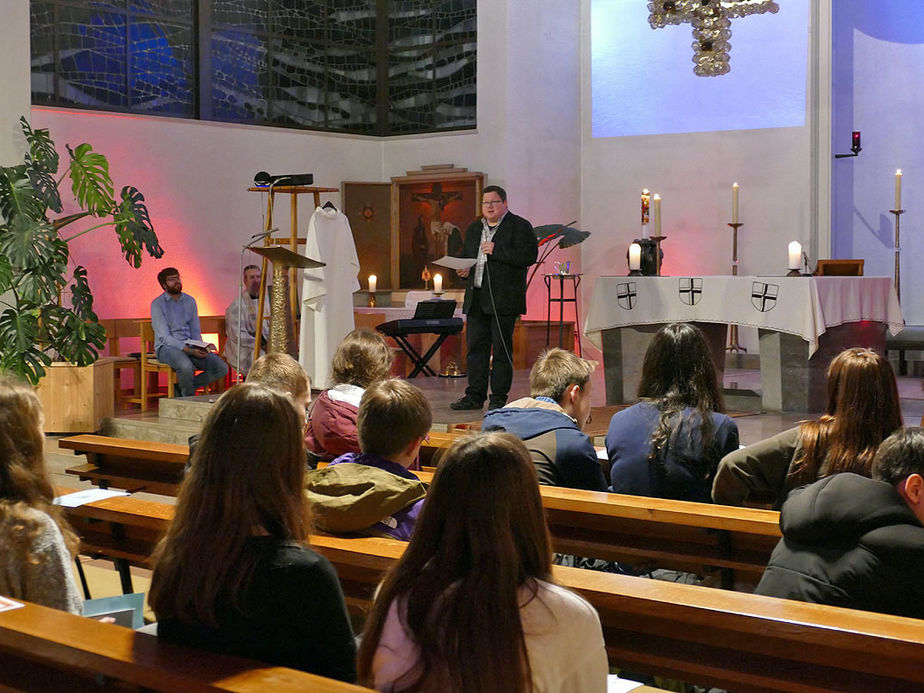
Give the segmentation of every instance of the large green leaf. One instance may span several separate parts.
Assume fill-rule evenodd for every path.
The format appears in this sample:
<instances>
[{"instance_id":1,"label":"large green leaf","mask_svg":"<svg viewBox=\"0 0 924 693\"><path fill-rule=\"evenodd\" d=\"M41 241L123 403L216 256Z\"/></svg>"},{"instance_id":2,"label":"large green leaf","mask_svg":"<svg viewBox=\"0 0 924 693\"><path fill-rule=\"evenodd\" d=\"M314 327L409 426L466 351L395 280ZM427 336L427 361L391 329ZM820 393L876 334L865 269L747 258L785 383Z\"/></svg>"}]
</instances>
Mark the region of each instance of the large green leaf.
<instances>
[{"instance_id":1,"label":"large green leaf","mask_svg":"<svg viewBox=\"0 0 924 693\"><path fill-rule=\"evenodd\" d=\"M74 282L70 287L72 298L72 305L74 313L83 320L90 320L95 322L99 319L93 311L93 296L87 280L87 270L82 266L78 266L74 271Z\"/></svg>"},{"instance_id":2,"label":"large green leaf","mask_svg":"<svg viewBox=\"0 0 924 693\"><path fill-rule=\"evenodd\" d=\"M81 207L101 216L110 213L114 206L113 194L114 190L107 159L104 155L93 151L91 145L85 143L72 150L68 144L67 149L71 157L70 166L73 193Z\"/></svg>"},{"instance_id":3,"label":"large green leaf","mask_svg":"<svg viewBox=\"0 0 924 693\"><path fill-rule=\"evenodd\" d=\"M13 283L14 277L14 271L9 259L5 255L0 255L0 294L4 293L10 289Z\"/></svg>"},{"instance_id":4,"label":"large green leaf","mask_svg":"<svg viewBox=\"0 0 924 693\"><path fill-rule=\"evenodd\" d=\"M53 174L57 173L59 165L59 156L47 129L33 130L25 117L20 117L21 128L29 145L29 151L26 157L28 162L32 163L33 167L47 173Z\"/></svg>"},{"instance_id":5,"label":"large green leaf","mask_svg":"<svg viewBox=\"0 0 924 693\"><path fill-rule=\"evenodd\" d=\"M18 312L11 308L0 314L0 368L16 373L26 378L33 384L37 384L39 379L45 374L45 367L51 363L51 357L41 350L37 340L39 321L34 311Z\"/></svg>"},{"instance_id":6,"label":"large green leaf","mask_svg":"<svg viewBox=\"0 0 924 693\"><path fill-rule=\"evenodd\" d=\"M12 167L0 167L0 212L7 223L19 217L24 217L36 219L44 217L45 205L33 187L25 164Z\"/></svg>"},{"instance_id":7,"label":"large green leaf","mask_svg":"<svg viewBox=\"0 0 924 693\"><path fill-rule=\"evenodd\" d=\"M141 265L142 257L142 247L151 257L160 258L165 252L160 245L154 230L142 193L132 186L126 186L121 189L120 194L121 200L114 216L116 224L116 229L125 258L135 269Z\"/></svg>"},{"instance_id":8,"label":"large green leaf","mask_svg":"<svg viewBox=\"0 0 924 693\"><path fill-rule=\"evenodd\" d=\"M21 271L17 276L15 287L17 293L22 301L33 306L40 306L47 303L56 301L58 296L58 285L55 278L39 269Z\"/></svg>"},{"instance_id":9,"label":"large green leaf","mask_svg":"<svg viewBox=\"0 0 924 693\"><path fill-rule=\"evenodd\" d=\"M49 262L60 264L63 251L63 262L67 262L67 245L60 241L51 226L43 220L34 220L23 217L15 217L12 222L5 227L0 235L0 254L5 255L15 268L38 268L48 266Z\"/></svg>"},{"instance_id":10,"label":"large green leaf","mask_svg":"<svg viewBox=\"0 0 924 693\"><path fill-rule=\"evenodd\" d=\"M63 211L63 206L61 200L57 182L52 174L49 171L29 169L29 180L33 187L35 194L45 207L52 209L54 212L59 213Z\"/></svg>"},{"instance_id":11,"label":"large green leaf","mask_svg":"<svg viewBox=\"0 0 924 693\"><path fill-rule=\"evenodd\" d=\"M61 322L59 327L51 337L50 343L63 359L80 366L90 365L98 358L99 351L105 345L105 330L97 321L90 322L82 319L72 311L65 310L64 318Z\"/></svg>"}]
</instances>

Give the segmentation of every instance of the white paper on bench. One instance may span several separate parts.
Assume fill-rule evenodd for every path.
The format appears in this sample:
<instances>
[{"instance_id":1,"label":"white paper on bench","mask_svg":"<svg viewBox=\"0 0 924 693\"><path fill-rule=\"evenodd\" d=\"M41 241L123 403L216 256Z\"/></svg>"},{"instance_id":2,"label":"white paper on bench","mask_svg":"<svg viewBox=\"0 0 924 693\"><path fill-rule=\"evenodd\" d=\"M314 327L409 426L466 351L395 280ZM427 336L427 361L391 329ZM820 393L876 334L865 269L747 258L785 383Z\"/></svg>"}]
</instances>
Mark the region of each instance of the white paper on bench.
<instances>
[{"instance_id":1,"label":"white paper on bench","mask_svg":"<svg viewBox=\"0 0 924 693\"><path fill-rule=\"evenodd\" d=\"M2 596L0 596L0 612L7 611L19 608L24 607L24 603L17 602Z\"/></svg>"},{"instance_id":2,"label":"white paper on bench","mask_svg":"<svg viewBox=\"0 0 924 693\"><path fill-rule=\"evenodd\" d=\"M64 507L76 507L93 502L113 497L124 496L130 495L127 491L94 488L75 492L54 498L54 504Z\"/></svg>"}]
</instances>

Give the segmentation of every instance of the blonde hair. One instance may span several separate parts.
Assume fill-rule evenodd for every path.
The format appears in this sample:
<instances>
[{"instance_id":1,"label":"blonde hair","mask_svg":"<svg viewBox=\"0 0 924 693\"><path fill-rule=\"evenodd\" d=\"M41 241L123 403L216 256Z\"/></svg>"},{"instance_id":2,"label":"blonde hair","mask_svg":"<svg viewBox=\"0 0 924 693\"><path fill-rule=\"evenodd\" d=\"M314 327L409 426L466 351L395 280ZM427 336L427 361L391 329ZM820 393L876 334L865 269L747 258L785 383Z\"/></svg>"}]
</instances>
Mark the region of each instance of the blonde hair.
<instances>
[{"instance_id":1,"label":"blonde hair","mask_svg":"<svg viewBox=\"0 0 924 693\"><path fill-rule=\"evenodd\" d=\"M260 384L279 391L290 393L293 398L297 398L310 391L310 378L301 365L288 354L280 352L274 352L263 355L255 361L247 375L247 382Z\"/></svg>"},{"instance_id":2,"label":"blonde hair","mask_svg":"<svg viewBox=\"0 0 924 693\"><path fill-rule=\"evenodd\" d=\"M76 555L80 541L63 516L61 509L53 504L54 490L47 473L44 458L43 414L41 404L34 390L11 374L0 374L0 520L13 524L13 538L27 561L37 563L39 559L31 553L30 547L42 528L33 511L38 510L49 516L59 528L72 555Z\"/></svg>"},{"instance_id":3,"label":"blonde hair","mask_svg":"<svg viewBox=\"0 0 924 693\"><path fill-rule=\"evenodd\" d=\"M541 353L530 372L530 383L531 393L533 397L541 396L548 397L559 403L570 385L577 385L583 389L597 365L594 361L584 359L568 351L558 348L552 348Z\"/></svg>"}]
</instances>

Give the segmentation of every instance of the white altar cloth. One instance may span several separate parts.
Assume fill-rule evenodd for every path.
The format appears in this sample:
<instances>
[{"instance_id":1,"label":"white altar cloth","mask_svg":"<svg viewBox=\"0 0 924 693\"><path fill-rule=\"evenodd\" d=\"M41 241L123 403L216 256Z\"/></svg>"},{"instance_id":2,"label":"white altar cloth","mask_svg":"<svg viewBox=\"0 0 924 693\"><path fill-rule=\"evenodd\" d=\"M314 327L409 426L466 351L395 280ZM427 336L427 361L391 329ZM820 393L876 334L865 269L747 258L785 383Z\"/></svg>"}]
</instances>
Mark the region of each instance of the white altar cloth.
<instances>
[{"instance_id":1,"label":"white altar cloth","mask_svg":"<svg viewBox=\"0 0 924 693\"><path fill-rule=\"evenodd\" d=\"M601 276L596 281L583 332L597 348L601 347L601 332L613 328L680 321L735 324L797 335L809 343L809 358L818 348L819 338L828 328L852 322L870 321L884 323L893 335L905 327L901 309L891 278L885 277L766 277L744 276L657 277L643 276Z\"/></svg>"}]
</instances>

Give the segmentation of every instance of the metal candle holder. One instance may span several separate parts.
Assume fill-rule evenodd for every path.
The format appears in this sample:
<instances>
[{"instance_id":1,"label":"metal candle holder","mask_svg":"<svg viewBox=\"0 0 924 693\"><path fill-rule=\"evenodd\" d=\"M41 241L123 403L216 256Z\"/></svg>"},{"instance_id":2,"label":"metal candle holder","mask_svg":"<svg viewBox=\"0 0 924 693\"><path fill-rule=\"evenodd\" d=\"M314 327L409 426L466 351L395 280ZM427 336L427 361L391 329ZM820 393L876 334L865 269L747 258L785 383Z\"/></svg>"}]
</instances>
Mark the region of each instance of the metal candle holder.
<instances>
[{"instance_id":1,"label":"metal candle holder","mask_svg":"<svg viewBox=\"0 0 924 693\"><path fill-rule=\"evenodd\" d=\"M893 209L889 212L894 215L895 240L894 243L894 283L899 304L901 300L900 279L900 216L906 211L902 209Z\"/></svg>"},{"instance_id":2,"label":"metal candle holder","mask_svg":"<svg viewBox=\"0 0 924 693\"><path fill-rule=\"evenodd\" d=\"M732 267L732 276L738 276L738 229L744 224L740 222L729 222L727 225L732 228L733 232ZM731 324L729 327L729 343L726 347L726 351L747 353L747 349L741 346L738 341L738 324Z\"/></svg>"}]
</instances>

